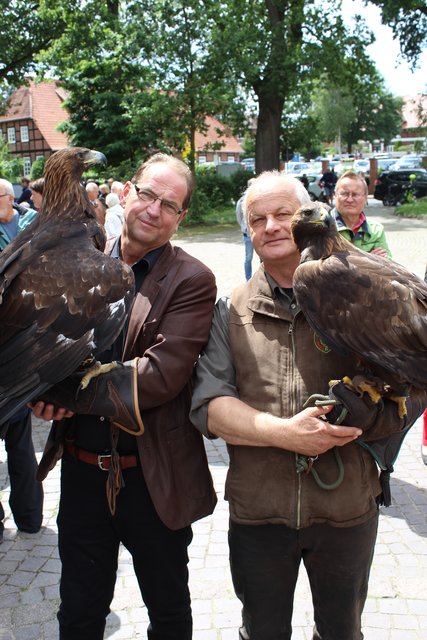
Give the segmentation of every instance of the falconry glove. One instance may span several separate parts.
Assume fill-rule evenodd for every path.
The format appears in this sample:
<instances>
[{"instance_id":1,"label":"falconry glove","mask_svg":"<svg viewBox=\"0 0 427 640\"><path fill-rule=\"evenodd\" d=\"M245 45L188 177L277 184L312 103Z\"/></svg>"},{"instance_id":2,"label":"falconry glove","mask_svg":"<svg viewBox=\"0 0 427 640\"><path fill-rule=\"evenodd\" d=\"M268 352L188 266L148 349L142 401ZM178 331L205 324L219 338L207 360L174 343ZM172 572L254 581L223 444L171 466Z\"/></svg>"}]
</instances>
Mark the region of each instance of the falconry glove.
<instances>
[{"instance_id":1,"label":"falconry glove","mask_svg":"<svg viewBox=\"0 0 427 640\"><path fill-rule=\"evenodd\" d=\"M137 371L138 357L124 363L117 362L115 367L107 373L103 373L91 378L86 388L82 388L81 382L85 372L74 374L53 386L41 396L37 400L71 410L75 413L106 417L117 427L133 435L141 435L144 431L144 424L140 413L138 400Z\"/></svg>"},{"instance_id":2,"label":"falconry glove","mask_svg":"<svg viewBox=\"0 0 427 640\"><path fill-rule=\"evenodd\" d=\"M332 424L343 424L346 426L354 426L366 431L373 426L379 414L383 409L383 402L381 399L378 403L374 403L366 392L362 392L350 387L341 380L335 382L330 386L329 393L329 397L334 403L333 409L326 415L326 419Z\"/></svg>"}]
</instances>

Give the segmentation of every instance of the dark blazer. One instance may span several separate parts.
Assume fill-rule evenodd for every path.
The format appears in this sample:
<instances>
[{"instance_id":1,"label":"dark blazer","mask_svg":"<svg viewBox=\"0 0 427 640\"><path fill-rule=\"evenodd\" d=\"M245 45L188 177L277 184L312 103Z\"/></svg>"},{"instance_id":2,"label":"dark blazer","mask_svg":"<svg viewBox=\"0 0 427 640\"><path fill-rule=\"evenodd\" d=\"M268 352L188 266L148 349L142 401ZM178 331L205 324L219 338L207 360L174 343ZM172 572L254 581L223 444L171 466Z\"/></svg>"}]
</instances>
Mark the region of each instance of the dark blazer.
<instances>
[{"instance_id":1,"label":"dark blazer","mask_svg":"<svg viewBox=\"0 0 427 640\"><path fill-rule=\"evenodd\" d=\"M124 348L123 362L139 356L139 401L146 432L138 438L138 449L146 483L157 512L166 526L172 529L179 529L211 513L217 500L207 462L202 436L189 421L192 373L200 352L208 340L216 292L215 278L210 270L198 260L168 243L136 294L130 317ZM113 246L109 240L107 251Z\"/></svg>"}]
</instances>

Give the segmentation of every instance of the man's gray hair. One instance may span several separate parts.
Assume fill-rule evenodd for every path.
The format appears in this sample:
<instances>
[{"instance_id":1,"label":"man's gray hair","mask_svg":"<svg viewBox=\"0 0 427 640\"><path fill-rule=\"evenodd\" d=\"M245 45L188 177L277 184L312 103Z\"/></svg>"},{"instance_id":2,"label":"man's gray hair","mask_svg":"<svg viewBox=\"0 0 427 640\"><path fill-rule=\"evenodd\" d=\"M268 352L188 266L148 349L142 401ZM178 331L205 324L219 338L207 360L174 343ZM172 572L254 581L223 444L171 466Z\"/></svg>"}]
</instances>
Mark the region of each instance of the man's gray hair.
<instances>
[{"instance_id":1,"label":"man's gray hair","mask_svg":"<svg viewBox=\"0 0 427 640\"><path fill-rule=\"evenodd\" d=\"M122 182L118 181L113 181L110 187L110 189L111 193L115 193L116 194L120 197L124 187L124 185Z\"/></svg>"},{"instance_id":2,"label":"man's gray hair","mask_svg":"<svg viewBox=\"0 0 427 640\"><path fill-rule=\"evenodd\" d=\"M271 178L277 178L276 184L277 183L284 187L289 187L293 189L297 198L301 205L311 202L310 196L301 181L297 178L276 170L265 171L251 181L251 183L246 190L243 197L242 206L245 218L247 219L247 195L260 183Z\"/></svg>"},{"instance_id":3,"label":"man's gray hair","mask_svg":"<svg viewBox=\"0 0 427 640\"><path fill-rule=\"evenodd\" d=\"M0 184L5 190L6 194L11 195L14 197L15 196L13 186L11 182L5 179L1 178L0 179Z\"/></svg>"},{"instance_id":4,"label":"man's gray hair","mask_svg":"<svg viewBox=\"0 0 427 640\"><path fill-rule=\"evenodd\" d=\"M91 192L96 190L98 193L99 189L98 186L95 182L91 181L86 184L86 190L87 192Z\"/></svg>"}]
</instances>

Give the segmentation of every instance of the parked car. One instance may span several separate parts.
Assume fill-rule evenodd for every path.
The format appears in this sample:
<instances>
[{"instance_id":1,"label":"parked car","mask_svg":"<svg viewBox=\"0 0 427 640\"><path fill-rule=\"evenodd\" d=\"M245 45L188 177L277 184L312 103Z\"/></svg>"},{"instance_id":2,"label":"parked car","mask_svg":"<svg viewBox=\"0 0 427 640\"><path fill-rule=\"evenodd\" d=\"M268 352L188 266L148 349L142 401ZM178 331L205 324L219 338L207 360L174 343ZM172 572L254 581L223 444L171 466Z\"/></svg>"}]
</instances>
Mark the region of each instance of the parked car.
<instances>
[{"instance_id":1,"label":"parked car","mask_svg":"<svg viewBox=\"0 0 427 640\"><path fill-rule=\"evenodd\" d=\"M396 200L397 196L405 191L408 185L412 185L414 194L416 198L427 196L427 170L421 169L410 169L382 172L378 177L376 181L374 193L374 198L382 201L385 206L392 205ZM415 179L410 177L415 175Z\"/></svg>"},{"instance_id":2,"label":"parked car","mask_svg":"<svg viewBox=\"0 0 427 640\"><path fill-rule=\"evenodd\" d=\"M308 188L308 192L312 201L325 201L322 188L318 184L323 174L309 174L304 171L294 176L300 180L301 180L304 173L308 180L309 184Z\"/></svg>"},{"instance_id":3,"label":"parked car","mask_svg":"<svg viewBox=\"0 0 427 640\"><path fill-rule=\"evenodd\" d=\"M286 168L286 173L291 174L297 174L308 171L311 167L312 166L308 163L304 162L288 162Z\"/></svg>"},{"instance_id":4,"label":"parked car","mask_svg":"<svg viewBox=\"0 0 427 640\"><path fill-rule=\"evenodd\" d=\"M241 161L241 162L243 169L247 171L251 171L251 172L255 173L255 158L246 158Z\"/></svg>"},{"instance_id":5,"label":"parked car","mask_svg":"<svg viewBox=\"0 0 427 640\"><path fill-rule=\"evenodd\" d=\"M378 157L377 162L378 173L391 170L393 165L397 162L395 158L379 158Z\"/></svg>"},{"instance_id":6,"label":"parked car","mask_svg":"<svg viewBox=\"0 0 427 640\"><path fill-rule=\"evenodd\" d=\"M413 155L407 155L402 157L395 161L395 163L389 169L396 170L405 169L420 168L422 160L421 156Z\"/></svg>"},{"instance_id":7,"label":"parked car","mask_svg":"<svg viewBox=\"0 0 427 640\"><path fill-rule=\"evenodd\" d=\"M370 169L370 161L367 159L358 159L354 161L353 166L353 170L357 173L361 173L365 175L369 175Z\"/></svg>"}]
</instances>

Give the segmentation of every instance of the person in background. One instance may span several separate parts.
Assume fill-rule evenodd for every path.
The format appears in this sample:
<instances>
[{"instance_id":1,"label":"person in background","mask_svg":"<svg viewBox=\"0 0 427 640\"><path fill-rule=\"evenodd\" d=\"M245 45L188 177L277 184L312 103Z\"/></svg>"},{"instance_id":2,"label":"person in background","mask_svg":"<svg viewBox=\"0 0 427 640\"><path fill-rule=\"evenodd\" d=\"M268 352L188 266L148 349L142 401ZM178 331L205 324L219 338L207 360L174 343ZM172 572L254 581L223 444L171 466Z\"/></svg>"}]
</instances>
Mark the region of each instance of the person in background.
<instances>
[{"instance_id":1,"label":"person in background","mask_svg":"<svg viewBox=\"0 0 427 640\"><path fill-rule=\"evenodd\" d=\"M109 187L108 183L101 183L99 187L99 195L98 197L103 200L104 204L105 202L106 197L110 192L110 185Z\"/></svg>"},{"instance_id":2,"label":"person in background","mask_svg":"<svg viewBox=\"0 0 427 640\"><path fill-rule=\"evenodd\" d=\"M427 465L427 408L423 414L422 436L421 453L421 457L424 464ZM427 264L426 266L424 280L427 284Z\"/></svg>"},{"instance_id":3,"label":"person in background","mask_svg":"<svg viewBox=\"0 0 427 640\"><path fill-rule=\"evenodd\" d=\"M104 226L108 237L115 236L120 236L124 219L123 215L124 210L119 201L119 197L114 193L109 193L106 198L106 203L107 207Z\"/></svg>"},{"instance_id":4,"label":"person in background","mask_svg":"<svg viewBox=\"0 0 427 640\"><path fill-rule=\"evenodd\" d=\"M92 204L94 208L95 216L99 223L103 226L105 225L106 213L107 208L105 203L103 199L100 197L92 201Z\"/></svg>"},{"instance_id":5,"label":"person in background","mask_svg":"<svg viewBox=\"0 0 427 640\"><path fill-rule=\"evenodd\" d=\"M246 280L250 280L252 272L253 247L247 226L246 215L243 206L244 196L241 196L236 205L236 218L242 232L245 252L244 267L244 271ZM247 184L249 186L254 178L250 178Z\"/></svg>"},{"instance_id":6,"label":"person in background","mask_svg":"<svg viewBox=\"0 0 427 640\"><path fill-rule=\"evenodd\" d=\"M303 173L300 179L301 183L303 184L307 191L308 191L309 185L309 181L306 174L304 173Z\"/></svg>"},{"instance_id":7,"label":"person in background","mask_svg":"<svg viewBox=\"0 0 427 640\"><path fill-rule=\"evenodd\" d=\"M124 186L122 182L118 181L113 181L110 187L111 191L112 194L116 194L120 200L122 195L123 189Z\"/></svg>"},{"instance_id":8,"label":"person in background","mask_svg":"<svg viewBox=\"0 0 427 640\"><path fill-rule=\"evenodd\" d=\"M72 405L35 403L34 410L39 417L59 419L74 412L71 418L55 424L40 469L61 448L56 434L64 432L61 478L61 497L58 518L59 550L62 566L60 589L61 603L58 615L61 640L102 640L116 579L119 545L123 543L132 556L134 569L150 621L147 633L149 640L192 640L192 619L188 577L188 547L192 539L191 523L213 512L216 500L202 438L189 421L193 369L200 352L208 339L216 293L215 277L206 266L170 242L188 208L193 186L191 171L181 160L165 154L156 154L138 168L132 180L125 183L123 192L124 222L121 235L107 242L107 253L132 267L136 279L135 296L126 327L102 361L122 360L124 365L110 374L103 375L109 394L91 382L83 394L70 393ZM86 395L89 407L108 405L110 395L119 398L126 406L137 424L143 421L144 431L121 431L105 417L112 414L82 415L82 395Z\"/></svg>"},{"instance_id":9,"label":"person in background","mask_svg":"<svg viewBox=\"0 0 427 640\"><path fill-rule=\"evenodd\" d=\"M221 298L216 305L209 342L197 362L190 419L207 438L221 437L227 442L230 458L225 490L230 510L229 539L231 572L235 591L243 605L240 640L287 640L291 638L294 593L301 563L305 565L311 587L315 625L312 638L334 640L362 640L361 617L365 602L378 525L378 505L382 490L374 457L354 440L364 432L369 432L368 439L388 436L403 428L405 421L399 418L395 403L385 399L382 407L346 387L341 381L333 385L333 394L352 409L339 427L334 424L344 407L304 406L309 397L318 394L328 395L330 380L339 380L345 375L353 376L357 370L358 358L329 349L313 332L299 308L293 293L293 275L300 262L300 255L291 235L291 219L297 208L311 200L298 178L270 170L258 176L246 191L244 205L254 248L262 263L250 280L235 289L229 300ZM419 416L425 403L408 401L408 425ZM342 465L343 475L339 472L339 459Z\"/></svg>"},{"instance_id":10,"label":"person in background","mask_svg":"<svg viewBox=\"0 0 427 640\"><path fill-rule=\"evenodd\" d=\"M347 171L337 181L335 193L336 205L332 212L339 231L345 238L360 249L385 257L392 257L391 252L388 246L383 225L377 222L369 221L364 213L363 209L367 202L368 194L368 189L365 179L360 175L352 171Z\"/></svg>"},{"instance_id":11,"label":"person in background","mask_svg":"<svg viewBox=\"0 0 427 640\"><path fill-rule=\"evenodd\" d=\"M28 533L37 533L41 528L43 517L43 485L36 480L37 464L32 438L31 421L31 413L28 408L24 408L10 419L9 423L0 429L0 437L4 439L7 456L7 463L10 482L10 490L9 505L18 530ZM14 192L12 184L4 179L0 179L0 253L37 215L36 211L27 209L21 214L19 205L14 204ZM5 511L0 502L0 542L3 542Z\"/></svg>"},{"instance_id":12,"label":"person in background","mask_svg":"<svg viewBox=\"0 0 427 640\"><path fill-rule=\"evenodd\" d=\"M86 184L86 191L89 198L92 202L96 199L98 198L99 190L98 186L95 182L91 181Z\"/></svg>"},{"instance_id":13,"label":"person in background","mask_svg":"<svg viewBox=\"0 0 427 640\"><path fill-rule=\"evenodd\" d=\"M22 187L22 192L20 196L16 200L16 204L24 204L24 206L28 206L29 208L34 209L34 204L32 200L32 192L30 186L30 181L28 177L23 177L20 182L20 184Z\"/></svg>"},{"instance_id":14,"label":"person in background","mask_svg":"<svg viewBox=\"0 0 427 640\"><path fill-rule=\"evenodd\" d=\"M43 177L36 180L31 183L32 198L34 205L34 209L38 212L41 206L43 196L44 184L44 179Z\"/></svg>"},{"instance_id":15,"label":"person in background","mask_svg":"<svg viewBox=\"0 0 427 640\"><path fill-rule=\"evenodd\" d=\"M322 176L318 184L323 190L325 199L327 204L331 206L332 204L334 194L335 186L337 182L337 176L333 167L330 167Z\"/></svg>"}]
</instances>

